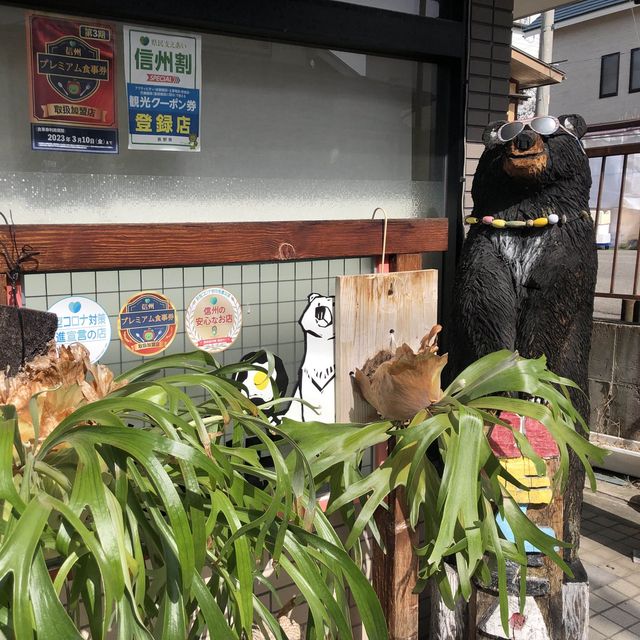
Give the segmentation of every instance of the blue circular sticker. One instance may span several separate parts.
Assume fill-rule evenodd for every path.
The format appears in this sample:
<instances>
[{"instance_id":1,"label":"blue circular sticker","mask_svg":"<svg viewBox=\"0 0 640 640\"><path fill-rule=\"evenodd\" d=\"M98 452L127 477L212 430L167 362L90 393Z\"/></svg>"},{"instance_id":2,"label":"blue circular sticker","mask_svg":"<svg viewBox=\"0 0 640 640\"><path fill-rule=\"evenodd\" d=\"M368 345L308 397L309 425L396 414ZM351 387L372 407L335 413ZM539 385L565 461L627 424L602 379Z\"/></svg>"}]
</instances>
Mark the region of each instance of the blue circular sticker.
<instances>
[{"instance_id":1,"label":"blue circular sticker","mask_svg":"<svg viewBox=\"0 0 640 640\"><path fill-rule=\"evenodd\" d=\"M104 354L111 339L111 325L106 311L95 301L85 297L77 296L70 296L62 299L50 307L48 311L58 316L58 328L55 335L56 344L67 346L74 343L80 343L88 349L91 363L96 363Z\"/></svg>"}]
</instances>

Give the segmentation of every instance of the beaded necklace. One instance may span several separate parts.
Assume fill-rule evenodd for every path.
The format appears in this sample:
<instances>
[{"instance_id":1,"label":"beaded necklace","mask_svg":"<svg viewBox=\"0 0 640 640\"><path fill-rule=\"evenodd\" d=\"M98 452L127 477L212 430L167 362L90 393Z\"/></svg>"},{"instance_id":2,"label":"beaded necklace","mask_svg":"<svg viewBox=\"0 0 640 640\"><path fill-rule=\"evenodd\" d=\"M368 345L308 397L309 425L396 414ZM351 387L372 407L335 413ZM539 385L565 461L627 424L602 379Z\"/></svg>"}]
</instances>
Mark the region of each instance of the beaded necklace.
<instances>
[{"instance_id":1,"label":"beaded necklace","mask_svg":"<svg viewBox=\"0 0 640 640\"><path fill-rule=\"evenodd\" d=\"M505 220L488 215L481 217L469 216L465 218L465 223L470 225L481 224L500 229L505 228L540 228L560 223L564 224L581 218L586 219L591 217L587 212L583 211L579 215L571 220L568 220L566 215L560 216L554 213L545 216L527 220Z\"/></svg>"}]
</instances>

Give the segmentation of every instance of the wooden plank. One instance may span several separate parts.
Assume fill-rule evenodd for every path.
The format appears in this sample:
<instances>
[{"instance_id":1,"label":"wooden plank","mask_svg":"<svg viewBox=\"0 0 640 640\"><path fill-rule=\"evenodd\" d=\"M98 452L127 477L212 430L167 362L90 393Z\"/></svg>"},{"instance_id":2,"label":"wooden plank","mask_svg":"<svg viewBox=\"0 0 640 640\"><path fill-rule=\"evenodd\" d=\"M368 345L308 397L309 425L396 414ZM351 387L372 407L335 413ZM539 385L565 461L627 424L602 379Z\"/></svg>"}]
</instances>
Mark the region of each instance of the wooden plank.
<instances>
[{"instance_id":1,"label":"wooden plank","mask_svg":"<svg viewBox=\"0 0 640 640\"><path fill-rule=\"evenodd\" d=\"M364 421L376 418L375 412L359 395L352 385L350 372L363 366L367 359L382 349L389 348L392 335L397 346L406 341L412 348L417 349L421 339L437 320L437 270L338 277L336 288L336 421ZM418 562L414 549L418 542L417 534L409 528L404 492L401 488L391 493L388 500L388 510L378 508L375 517L386 550L386 554L376 545L373 552L372 581L383 608L391 640L417 640L419 631L419 596L413 593L417 578ZM396 258L391 261L392 266L421 264L421 256L408 256L405 262ZM376 455L376 463L380 462L384 456Z\"/></svg>"},{"instance_id":2,"label":"wooden plank","mask_svg":"<svg viewBox=\"0 0 640 640\"><path fill-rule=\"evenodd\" d=\"M391 271L397 272L404 271L413 271L422 269L422 254L418 253L413 253L411 254L398 254L392 257L391 264Z\"/></svg>"},{"instance_id":3,"label":"wooden plank","mask_svg":"<svg viewBox=\"0 0 640 640\"><path fill-rule=\"evenodd\" d=\"M341 221L306 221L246 223L139 224L21 225L15 226L18 245L30 244L37 252L38 270L42 272L183 266L324 258L371 256L381 254L383 227L378 220L345 220ZM389 220L387 236L387 253L404 254L447 250L447 219L423 218ZM7 230L0 230L0 241L8 242Z\"/></svg>"},{"instance_id":4,"label":"wooden plank","mask_svg":"<svg viewBox=\"0 0 640 640\"><path fill-rule=\"evenodd\" d=\"M367 360L381 350L400 345L405 342L416 351L419 346L421 339L437 321L437 293L438 275L436 270L421 270L400 273L374 274L338 277L336 285L336 421L364 422L376 419L375 410L362 399L351 382L350 373L363 366Z\"/></svg>"}]
</instances>

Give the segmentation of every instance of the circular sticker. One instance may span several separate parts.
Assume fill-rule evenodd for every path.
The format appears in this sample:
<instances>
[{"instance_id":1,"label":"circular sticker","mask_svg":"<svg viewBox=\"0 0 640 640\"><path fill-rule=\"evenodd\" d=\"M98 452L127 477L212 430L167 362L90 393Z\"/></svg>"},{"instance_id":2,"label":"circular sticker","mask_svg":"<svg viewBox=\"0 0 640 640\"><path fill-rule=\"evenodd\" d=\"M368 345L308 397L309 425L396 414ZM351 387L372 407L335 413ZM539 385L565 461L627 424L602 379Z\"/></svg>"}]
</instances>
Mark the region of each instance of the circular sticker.
<instances>
[{"instance_id":1,"label":"circular sticker","mask_svg":"<svg viewBox=\"0 0 640 640\"><path fill-rule=\"evenodd\" d=\"M185 319L186 331L192 343L199 349L212 353L223 351L231 346L239 335L242 323L241 306L231 292L218 288L209 288L195 296L188 308Z\"/></svg>"},{"instance_id":2,"label":"circular sticker","mask_svg":"<svg viewBox=\"0 0 640 640\"><path fill-rule=\"evenodd\" d=\"M88 349L91 363L97 362L105 352L111 339L111 325L106 311L95 301L85 297L77 296L62 298L47 310L58 315L58 326L55 336L56 344L67 346L76 342L80 343Z\"/></svg>"},{"instance_id":3,"label":"circular sticker","mask_svg":"<svg viewBox=\"0 0 640 640\"><path fill-rule=\"evenodd\" d=\"M177 317L175 308L169 299L161 293L147 291L135 295L126 302L120 311L118 318L118 329L120 338L125 347L134 354L145 356L155 355L168 347L175 337L177 330Z\"/></svg>"}]
</instances>

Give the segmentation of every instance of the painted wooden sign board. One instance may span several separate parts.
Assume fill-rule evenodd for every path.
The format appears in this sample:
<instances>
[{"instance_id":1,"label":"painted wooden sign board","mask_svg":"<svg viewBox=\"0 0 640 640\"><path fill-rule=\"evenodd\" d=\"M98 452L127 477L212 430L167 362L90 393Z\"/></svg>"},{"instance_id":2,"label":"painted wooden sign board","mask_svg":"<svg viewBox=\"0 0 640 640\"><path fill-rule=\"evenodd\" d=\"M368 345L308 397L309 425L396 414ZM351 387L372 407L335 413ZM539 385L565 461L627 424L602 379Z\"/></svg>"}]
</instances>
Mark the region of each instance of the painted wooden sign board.
<instances>
[{"instance_id":1,"label":"painted wooden sign board","mask_svg":"<svg viewBox=\"0 0 640 640\"><path fill-rule=\"evenodd\" d=\"M438 275L436 270L413 271L338 277L336 283L336 330L335 334L336 384L336 422L363 422L377 419L375 410L362 399L352 383L349 375L357 368L362 368L367 359L384 349L394 350L406 342L414 351L418 349L422 338L437 322L437 297Z\"/></svg>"}]
</instances>

